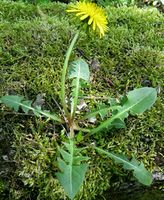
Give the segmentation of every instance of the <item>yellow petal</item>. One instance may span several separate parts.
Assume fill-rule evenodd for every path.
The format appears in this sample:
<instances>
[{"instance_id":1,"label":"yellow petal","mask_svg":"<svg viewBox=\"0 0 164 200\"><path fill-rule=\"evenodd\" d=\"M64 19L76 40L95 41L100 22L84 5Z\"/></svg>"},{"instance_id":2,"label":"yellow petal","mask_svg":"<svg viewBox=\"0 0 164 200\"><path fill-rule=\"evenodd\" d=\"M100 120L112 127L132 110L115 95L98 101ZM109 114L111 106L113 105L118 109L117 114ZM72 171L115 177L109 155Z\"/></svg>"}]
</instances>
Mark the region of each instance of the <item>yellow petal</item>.
<instances>
[{"instance_id":1,"label":"yellow petal","mask_svg":"<svg viewBox=\"0 0 164 200\"><path fill-rule=\"evenodd\" d=\"M78 16L86 14L85 12L79 12L75 15Z\"/></svg>"},{"instance_id":2,"label":"yellow petal","mask_svg":"<svg viewBox=\"0 0 164 200\"><path fill-rule=\"evenodd\" d=\"M98 30L101 38L108 29L107 24L108 24L107 17L104 11L101 7L99 7L94 3L87 2L83 1L82 2L80 1L71 6L70 9L67 10L67 12L71 12L76 14L75 15L81 20L83 20L87 19L87 25L89 26L91 25L93 30L95 31L97 28Z\"/></svg>"},{"instance_id":3,"label":"yellow petal","mask_svg":"<svg viewBox=\"0 0 164 200\"><path fill-rule=\"evenodd\" d=\"M82 20L86 19L89 15L87 14L85 15L84 15L79 19Z\"/></svg>"},{"instance_id":4,"label":"yellow petal","mask_svg":"<svg viewBox=\"0 0 164 200\"><path fill-rule=\"evenodd\" d=\"M78 10L74 10L76 9L72 10L74 9L70 10L66 10L66 12L78 12Z\"/></svg>"},{"instance_id":5,"label":"yellow petal","mask_svg":"<svg viewBox=\"0 0 164 200\"><path fill-rule=\"evenodd\" d=\"M93 21L93 18L91 16L88 22L88 26L89 24L90 26Z\"/></svg>"},{"instance_id":6,"label":"yellow petal","mask_svg":"<svg viewBox=\"0 0 164 200\"><path fill-rule=\"evenodd\" d=\"M94 20L93 22L93 28L94 32L96 28L96 24Z\"/></svg>"},{"instance_id":7,"label":"yellow petal","mask_svg":"<svg viewBox=\"0 0 164 200\"><path fill-rule=\"evenodd\" d=\"M97 25L100 31L100 35L101 33L104 37L104 31L101 25L97 22Z\"/></svg>"}]
</instances>

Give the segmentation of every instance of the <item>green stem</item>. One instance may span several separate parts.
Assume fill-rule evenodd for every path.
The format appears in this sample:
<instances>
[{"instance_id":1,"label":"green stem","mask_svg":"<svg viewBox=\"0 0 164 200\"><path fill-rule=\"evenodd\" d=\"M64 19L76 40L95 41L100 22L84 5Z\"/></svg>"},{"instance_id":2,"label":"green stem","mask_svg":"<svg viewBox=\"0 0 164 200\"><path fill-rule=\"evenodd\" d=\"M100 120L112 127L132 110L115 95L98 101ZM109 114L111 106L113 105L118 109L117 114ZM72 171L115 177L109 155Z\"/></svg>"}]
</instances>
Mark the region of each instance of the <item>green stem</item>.
<instances>
[{"instance_id":1,"label":"green stem","mask_svg":"<svg viewBox=\"0 0 164 200\"><path fill-rule=\"evenodd\" d=\"M70 139L73 139L74 137L74 131L73 127L70 127L70 134L69 132Z\"/></svg>"},{"instance_id":2,"label":"green stem","mask_svg":"<svg viewBox=\"0 0 164 200\"><path fill-rule=\"evenodd\" d=\"M68 111L67 106L67 105L65 101L65 86L66 76L68 65L68 64L70 57L72 51L75 44L77 40L79 35L79 30L75 35L67 51L66 56L64 63L63 69L62 71L61 86L61 101L64 111L68 118L70 115Z\"/></svg>"}]
</instances>

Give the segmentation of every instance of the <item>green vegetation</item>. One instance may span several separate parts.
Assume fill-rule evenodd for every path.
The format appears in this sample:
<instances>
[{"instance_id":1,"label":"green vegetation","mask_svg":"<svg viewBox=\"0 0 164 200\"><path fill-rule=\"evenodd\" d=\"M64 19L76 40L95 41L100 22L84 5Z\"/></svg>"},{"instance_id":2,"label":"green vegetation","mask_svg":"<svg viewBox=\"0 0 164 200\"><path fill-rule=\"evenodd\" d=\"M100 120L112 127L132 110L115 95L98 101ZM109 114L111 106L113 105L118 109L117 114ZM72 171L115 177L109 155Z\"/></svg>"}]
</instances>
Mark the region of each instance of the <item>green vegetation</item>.
<instances>
[{"instance_id":1,"label":"green vegetation","mask_svg":"<svg viewBox=\"0 0 164 200\"><path fill-rule=\"evenodd\" d=\"M91 158L84 156L82 156L81 151L88 148L85 147L81 148L77 147L80 141L75 137L75 133L79 134L86 133L86 135L91 136L97 133L101 134L105 129L108 130L114 128L118 129L126 127L124 120L131 114L132 115L141 114L155 103L157 97L157 93L156 89L148 87L139 88L129 92L124 96L119 99L113 99L107 104L97 103L98 109L89 111L89 114L85 114L84 116L79 116L78 121L76 115L77 108L80 103L80 97L84 98L85 96L79 95L83 87L84 81L89 83L89 68L87 63L81 59L74 61L69 67L68 62L75 43L80 32L77 32L72 41L68 49L65 60L62 72L61 87L61 94L60 94L62 109L62 117L55 114L52 114L47 111L42 110L41 106L32 106L32 101L26 100L21 96L13 95L8 95L0 97L0 103L2 103L18 112L20 107L26 114L29 114L31 110L36 117L45 117L56 122L60 122L60 128L57 134L64 132L68 136L63 139L69 141L63 142L64 146L58 147L61 157L58 157L56 162L60 171L55 174L63 187L65 192L70 199L74 199L84 181L84 178L88 168L88 164L86 162ZM138 179L138 181L144 185L149 186L152 184L152 174L145 169L143 162L139 163L134 157L130 162L125 155L113 154L115 153L104 151L103 149L93 146L98 152L102 153L115 160L116 163L122 164L124 169L133 171L133 175ZM86 128L79 127L79 123L85 123L85 120L94 117L96 121L96 118L99 114L103 121L99 120L99 125L96 127L89 127L89 122ZM65 99L67 98L65 95L67 72L68 70L68 78L72 79L71 89L72 89L69 101L71 103L66 103ZM61 125L65 123L65 127ZM59 139L62 141L63 137Z\"/></svg>"},{"instance_id":2,"label":"green vegetation","mask_svg":"<svg viewBox=\"0 0 164 200\"><path fill-rule=\"evenodd\" d=\"M44 107L51 110L54 106L60 89L60 77L64 55L71 38L76 33L76 28L65 13L65 5L59 4L49 4L38 7L19 3L1 3L1 17L0 26L3 31L0 34L1 47L0 52L0 60L3 76L1 80L1 90L3 95L8 94L22 94L28 99L34 99L38 94L42 94L45 99ZM117 97L118 93L122 94L134 88L144 86L149 86L156 87L162 85L162 25L163 17L155 10L143 10L131 7L111 8L108 7L109 31L105 39L100 41L95 35L89 36L87 40L84 32L78 43L71 60L79 55L87 58L91 68L92 74L92 84L85 90L92 98L91 103L94 108L99 100L95 96L99 97L110 96ZM54 171L58 171L55 161L57 156L56 145L56 141L60 144L60 139L58 136L58 130L53 122L46 123L43 119L38 119L20 114L15 117L11 112L2 107L2 132L4 136L2 142L2 146L6 147L7 139L13 137L12 148L8 150L16 151L9 158L13 159L13 155L15 164L11 170L9 183L10 187L10 195L12 199L29 198L35 198L39 195L40 199L65 199L63 191L55 177ZM110 131L110 133L103 133L103 137L97 134L89 138L84 135L77 135L77 139L81 141L81 145L90 145L93 141L98 146L118 152L123 152L129 156L134 155L144 162L147 167L151 170L158 167L158 163L154 163L154 159L159 156L161 147L162 131L161 106L162 95L159 94L158 100L153 109L140 118L132 117L127 120L127 129L119 131ZM121 182L126 180L127 175L121 168L117 167L109 159L99 156L91 147L88 154L90 158L90 167L86 177L86 182L77 199L94 199L98 194L102 197L105 190L112 186L116 186ZM2 154L9 154L2 149ZM36 103L40 104L43 99ZM131 178L131 172L128 177ZM5 183L6 177L3 177ZM23 181L24 187L21 186Z\"/></svg>"}]
</instances>

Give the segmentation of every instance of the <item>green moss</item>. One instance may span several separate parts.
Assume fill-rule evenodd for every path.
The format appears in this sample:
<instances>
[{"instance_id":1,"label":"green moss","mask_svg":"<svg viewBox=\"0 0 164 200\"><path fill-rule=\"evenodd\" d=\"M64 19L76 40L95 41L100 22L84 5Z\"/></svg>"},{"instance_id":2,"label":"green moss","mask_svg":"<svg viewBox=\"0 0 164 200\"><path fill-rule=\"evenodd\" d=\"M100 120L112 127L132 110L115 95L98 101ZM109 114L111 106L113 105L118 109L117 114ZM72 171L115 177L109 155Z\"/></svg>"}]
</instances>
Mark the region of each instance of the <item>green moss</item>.
<instances>
[{"instance_id":1,"label":"green moss","mask_svg":"<svg viewBox=\"0 0 164 200\"><path fill-rule=\"evenodd\" d=\"M0 92L3 94L22 94L28 99L35 99L38 93L45 94L46 104L45 106L52 110L56 108L53 98L58 99L60 87L60 75L66 50L76 30L73 19L68 16L65 12L66 5L57 3L38 6L21 3L7 2L3 1L0 5L0 30L0 42L1 46L0 51L0 74L4 74L0 78ZM90 64L94 60L99 61L100 69L96 70L93 64L90 65L92 76L91 87L87 90L88 95L104 95L116 97L134 88L143 86L162 87L163 42L162 38L163 24L164 17L158 11L154 9L149 10L139 9L135 7L119 7L121 8L108 7L107 9L109 24L109 30L104 39L99 39L96 35L92 34L89 36L82 32L71 59L78 56L80 50L82 53L82 57L87 57ZM55 177L56 165L56 142L60 143L59 130L55 127L53 123L42 121L29 116L13 115L6 110L1 113L2 117L1 124L3 136L7 140L0 140L3 144L10 140L12 135L13 140L11 150L15 152L11 156L15 164L7 175L10 180L2 178L9 181L10 188L10 196L14 199L26 199L31 198L36 199L39 194L41 199L66 199L62 189ZM127 128L124 130L113 130L107 133L100 133L89 138L85 136L81 144L89 146L93 142L100 146L118 152L123 152L130 157L134 155L144 162L147 167L152 171L155 169L160 169L160 163L155 162L159 157L162 146L161 142L163 130L162 127L162 113L161 109L163 100L163 96L160 92L158 100L153 108L142 116L136 117L132 117L127 120ZM124 172L120 167L115 165L112 161L99 155L89 147L88 153L91 158L90 163L90 167L86 177L85 183L77 199L86 199L90 200L95 199L98 194L102 199L105 191L112 187L118 186L122 181L133 180L130 173ZM0 153L4 154L3 149Z\"/></svg>"},{"instance_id":2,"label":"green moss","mask_svg":"<svg viewBox=\"0 0 164 200\"><path fill-rule=\"evenodd\" d=\"M40 9L49 16L53 16L52 17L55 15L60 17L63 18L66 14L64 11L67 5L59 3L55 3L41 4L38 6L31 4L20 2L6 1L2 0L0 6L1 14L0 12L1 21L17 22L19 20L32 20L36 18L40 18L42 14L42 12L40 12Z\"/></svg>"}]
</instances>

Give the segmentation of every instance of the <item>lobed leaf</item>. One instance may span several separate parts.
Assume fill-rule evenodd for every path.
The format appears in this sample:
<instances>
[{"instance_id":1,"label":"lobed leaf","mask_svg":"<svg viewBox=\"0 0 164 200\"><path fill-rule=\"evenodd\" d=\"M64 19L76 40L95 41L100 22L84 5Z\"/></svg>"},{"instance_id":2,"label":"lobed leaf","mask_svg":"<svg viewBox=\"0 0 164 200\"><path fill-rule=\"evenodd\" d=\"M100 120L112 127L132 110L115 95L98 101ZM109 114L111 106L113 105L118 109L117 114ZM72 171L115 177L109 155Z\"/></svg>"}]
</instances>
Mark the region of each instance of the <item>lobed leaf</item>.
<instances>
[{"instance_id":1,"label":"lobed leaf","mask_svg":"<svg viewBox=\"0 0 164 200\"><path fill-rule=\"evenodd\" d=\"M133 159L129 161L126 156L120 154L116 154L114 153L108 152L100 148L95 147L96 150L102 153L115 160L116 163L121 164L122 164L124 169L128 170L132 170L133 172L134 177L138 179L138 181L144 185L148 185L147 186L151 185L152 181L152 174L148 171L147 171L142 162L140 164L134 157Z\"/></svg>"},{"instance_id":2,"label":"lobed leaf","mask_svg":"<svg viewBox=\"0 0 164 200\"><path fill-rule=\"evenodd\" d=\"M1 97L1 102L5 104L7 106L12 109L14 109L14 111L18 112L20 105L21 101L24 99L23 96L17 96L11 95L9 96L5 96ZM27 107L31 105L29 105L27 106L26 104Z\"/></svg>"},{"instance_id":3,"label":"lobed leaf","mask_svg":"<svg viewBox=\"0 0 164 200\"><path fill-rule=\"evenodd\" d=\"M68 76L70 79L75 78L82 79L86 81L87 83L89 80L89 76L90 76L88 64L82 59L79 59L71 63L68 74Z\"/></svg>"},{"instance_id":4,"label":"lobed leaf","mask_svg":"<svg viewBox=\"0 0 164 200\"><path fill-rule=\"evenodd\" d=\"M129 92L127 96L128 99L123 106L124 111L125 110L127 109L132 114L141 114L148 109L155 103L157 96L157 92L155 88L144 87L139 89L134 89L134 90Z\"/></svg>"},{"instance_id":5,"label":"lobed leaf","mask_svg":"<svg viewBox=\"0 0 164 200\"><path fill-rule=\"evenodd\" d=\"M114 127L119 129L122 128L126 128L125 122L121 119L119 118L117 118L111 122L111 124L110 128Z\"/></svg>"},{"instance_id":6,"label":"lobed leaf","mask_svg":"<svg viewBox=\"0 0 164 200\"><path fill-rule=\"evenodd\" d=\"M81 155L80 152L82 150L77 148L72 140L71 139L69 143L64 143L65 148L66 146L67 151L61 148L59 148L62 158L58 158L58 166L60 170L60 172L56 173L56 175L58 179L62 186L63 186L64 190L70 199L73 199L79 190L83 182L85 176L86 170L87 172L88 165L87 163L83 163L81 162L86 161L90 158Z\"/></svg>"},{"instance_id":7,"label":"lobed leaf","mask_svg":"<svg viewBox=\"0 0 164 200\"><path fill-rule=\"evenodd\" d=\"M122 120L120 121L124 122L124 119L128 117L129 113L133 115L136 114L141 114L146 110L150 108L155 102L157 97L157 93L156 89L152 88L145 87L143 88L136 89L132 91L131 91L127 94L127 98L124 102L123 106L118 106L118 108L113 114L111 118L109 118L103 122L97 127L91 130L91 134L99 132L104 129L107 128L111 128L112 124L117 119ZM116 128L119 126L115 126Z\"/></svg>"},{"instance_id":8,"label":"lobed leaf","mask_svg":"<svg viewBox=\"0 0 164 200\"><path fill-rule=\"evenodd\" d=\"M26 114L30 111L33 111L34 114L39 117L41 116L45 116L46 117L54 120L60 122L62 122L62 119L58 116L55 114L51 114L47 111L42 111L41 108L42 107L36 106L36 108L35 108L31 106L32 102L33 101L26 100L25 101L23 96L11 95L7 95L5 96L4 96L0 98L1 102L2 103L3 103L7 106L12 109L14 109L14 111L18 112L19 108L23 108L22 109Z\"/></svg>"},{"instance_id":9,"label":"lobed leaf","mask_svg":"<svg viewBox=\"0 0 164 200\"><path fill-rule=\"evenodd\" d=\"M72 99L71 108L71 114L72 118L74 117L76 110L78 102L79 93L81 86L81 80L83 80L87 82L89 81L89 69L88 65L84 60L80 59L77 60L71 63L68 74L68 76L71 80L73 77L72 84L72 90L71 95Z\"/></svg>"},{"instance_id":10,"label":"lobed leaf","mask_svg":"<svg viewBox=\"0 0 164 200\"><path fill-rule=\"evenodd\" d=\"M87 114L83 117L82 116L82 120L88 119L93 117L97 117L95 116L100 115L100 116L103 120L104 118L109 112L110 111L116 110L121 106L115 106L101 105L101 106L99 105L98 107Z\"/></svg>"}]
</instances>

